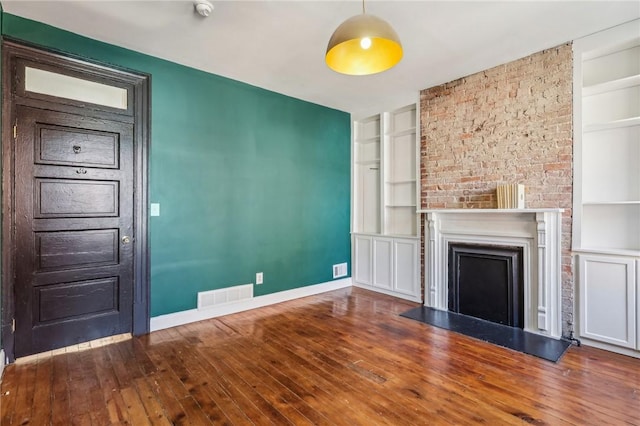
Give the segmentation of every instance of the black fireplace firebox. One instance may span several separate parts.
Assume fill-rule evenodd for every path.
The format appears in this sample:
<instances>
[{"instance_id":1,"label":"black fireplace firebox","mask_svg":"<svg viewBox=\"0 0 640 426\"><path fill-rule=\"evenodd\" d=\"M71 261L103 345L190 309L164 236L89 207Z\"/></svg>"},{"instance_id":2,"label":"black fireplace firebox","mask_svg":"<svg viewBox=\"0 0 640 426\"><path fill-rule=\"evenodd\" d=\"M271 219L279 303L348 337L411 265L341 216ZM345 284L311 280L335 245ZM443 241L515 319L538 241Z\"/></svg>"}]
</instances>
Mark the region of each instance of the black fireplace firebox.
<instances>
[{"instance_id":1,"label":"black fireplace firebox","mask_svg":"<svg viewBox=\"0 0 640 426\"><path fill-rule=\"evenodd\" d=\"M523 248L519 247L469 244L463 243L450 243L448 249L448 269L449 273L448 282L448 307L450 311L518 328L524 328L523 252Z\"/></svg>"}]
</instances>

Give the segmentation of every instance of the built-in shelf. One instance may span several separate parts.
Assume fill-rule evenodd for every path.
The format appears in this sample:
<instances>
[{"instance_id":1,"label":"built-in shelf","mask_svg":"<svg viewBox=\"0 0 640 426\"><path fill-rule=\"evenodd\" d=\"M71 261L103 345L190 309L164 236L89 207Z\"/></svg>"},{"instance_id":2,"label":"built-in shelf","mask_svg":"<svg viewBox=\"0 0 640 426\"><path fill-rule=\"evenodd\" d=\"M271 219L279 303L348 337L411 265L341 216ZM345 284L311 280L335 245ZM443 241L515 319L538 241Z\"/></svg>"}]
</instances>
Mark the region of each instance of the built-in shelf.
<instances>
[{"instance_id":1,"label":"built-in shelf","mask_svg":"<svg viewBox=\"0 0 640 426\"><path fill-rule=\"evenodd\" d=\"M420 258L419 216L416 212L419 187L418 180L419 164L418 109L416 103L408 106L354 121L353 160L353 199L352 247L353 284L414 301L421 302L419 274ZM367 161L376 158L375 162Z\"/></svg>"},{"instance_id":2,"label":"built-in shelf","mask_svg":"<svg viewBox=\"0 0 640 426\"><path fill-rule=\"evenodd\" d=\"M370 160L363 160L355 161L355 164L366 165L375 164L380 163L380 159L374 159Z\"/></svg>"},{"instance_id":3,"label":"built-in shelf","mask_svg":"<svg viewBox=\"0 0 640 426\"><path fill-rule=\"evenodd\" d=\"M409 179L405 180L401 180L387 181L384 183L392 185L409 184L416 183L416 180L414 179Z\"/></svg>"},{"instance_id":4,"label":"built-in shelf","mask_svg":"<svg viewBox=\"0 0 640 426\"><path fill-rule=\"evenodd\" d=\"M405 239L420 240L422 236L416 235L394 234L387 234L383 237L386 238L398 238ZM380 237L380 233L356 232L351 232L351 235L365 236L374 237Z\"/></svg>"},{"instance_id":5,"label":"built-in shelf","mask_svg":"<svg viewBox=\"0 0 640 426\"><path fill-rule=\"evenodd\" d=\"M572 252L574 256L576 292L576 333L582 343L640 358L640 307L637 296L640 292L640 174L638 163L640 155L640 19L573 41L574 163Z\"/></svg>"},{"instance_id":6,"label":"built-in shelf","mask_svg":"<svg viewBox=\"0 0 640 426\"><path fill-rule=\"evenodd\" d=\"M581 203L586 206L601 205L640 205L640 201L589 201Z\"/></svg>"},{"instance_id":7,"label":"built-in shelf","mask_svg":"<svg viewBox=\"0 0 640 426\"><path fill-rule=\"evenodd\" d=\"M599 123L585 125L583 131L584 133L601 131L606 130L614 129L618 128L631 127L640 125L640 117L632 117L632 118L610 121L611 122Z\"/></svg>"},{"instance_id":8,"label":"built-in shelf","mask_svg":"<svg viewBox=\"0 0 640 426\"><path fill-rule=\"evenodd\" d=\"M356 140L356 143L361 144L379 143L380 141L380 136L373 136L373 137L361 139Z\"/></svg>"},{"instance_id":9,"label":"built-in shelf","mask_svg":"<svg viewBox=\"0 0 640 426\"><path fill-rule=\"evenodd\" d=\"M401 136L412 135L416 133L416 131L415 127L410 127L412 128L408 128L401 131L398 131L391 133L391 136L397 137Z\"/></svg>"},{"instance_id":10,"label":"built-in shelf","mask_svg":"<svg viewBox=\"0 0 640 426\"><path fill-rule=\"evenodd\" d=\"M593 96L598 94L611 91L618 90L630 87L640 85L640 75L635 75L627 77L601 83L586 87L583 87L582 92L583 97Z\"/></svg>"},{"instance_id":11,"label":"built-in shelf","mask_svg":"<svg viewBox=\"0 0 640 426\"><path fill-rule=\"evenodd\" d=\"M574 43L575 60L574 85L574 103L583 107L575 109L574 121L576 125L574 155L577 162L574 193L574 228L573 249L581 249L587 247L601 251L612 250L616 253L640 251L640 212L640 176L637 163L640 153L640 39L637 34L640 21L634 21L613 31L610 35L595 35L587 41ZM627 35L616 41L612 34L622 35L626 31Z\"/></svg>"}]
</instances>

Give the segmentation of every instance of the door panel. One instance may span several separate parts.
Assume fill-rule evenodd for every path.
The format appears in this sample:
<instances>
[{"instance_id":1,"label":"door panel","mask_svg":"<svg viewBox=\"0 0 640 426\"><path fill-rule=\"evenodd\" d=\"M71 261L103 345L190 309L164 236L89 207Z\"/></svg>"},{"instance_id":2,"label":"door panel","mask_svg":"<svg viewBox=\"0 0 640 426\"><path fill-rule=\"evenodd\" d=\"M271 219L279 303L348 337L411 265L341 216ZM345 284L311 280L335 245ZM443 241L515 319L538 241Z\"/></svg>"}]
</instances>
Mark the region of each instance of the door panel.
<instances>
[{"instance_id":1,"label":"door panel","mask_svg":"<svg viewBox=\"0 0 640 426\"><path fill-rule=\"evenodd\" d=\"M49 179L35 178L35 209L34 218L75 217L95 217L118 216L119 187L118 182L93 181L79 180Z\"/></svg>"},{"instance_id":2,"label":"door panel","mask_svg":"<svg viewBox=\"0 0 640 426\"><path fill-rule=\"evenodd\" d=\"M109 278L34 287L34 312L39 312L33 322L34 325L64 321L103 314L117 312L118 306L118 277L107 277ZM76 303L77 298L83 298L83 304Z\"/></svg>"},{"instance_id":3,"label":"door panel","mask_svg":"<svg viewBox=\"0 0 640 426\"><path fill-rule=\"evenodd\" d=\"M41 272L49 270L96 267L97 266L117 264L119 252L118 229L106 229L104 230L69 231L45 232L35 232L37 268L36 272Z\"/></svg>"},{"instance_id":4,"label":"door panel","mask_svg":"<svg viewBox=\"0 0 640 426\"><path fill-rule=\"evenodd\" d=\"M55 126L47 126L39 125L35 133L39 138L39 143L35 145L36 164L45 164L111 168L118 168L119 152L118 133L88 131L84 129L72 129Z\"/></svg>"},{"instance_id":5,"label":"door panel","mask_svg":"<svg viewBox=\"0 0 640 426\"><path fill-rule=\"evenodd\" d=\"M21 106L17 106L17 116L15 209L16 255L16 320L15 355L22 356L114 334L131 332L133 312L133 244L123 236L132 236L133 230L133 124Z\"/></svg>"}]
</instances>

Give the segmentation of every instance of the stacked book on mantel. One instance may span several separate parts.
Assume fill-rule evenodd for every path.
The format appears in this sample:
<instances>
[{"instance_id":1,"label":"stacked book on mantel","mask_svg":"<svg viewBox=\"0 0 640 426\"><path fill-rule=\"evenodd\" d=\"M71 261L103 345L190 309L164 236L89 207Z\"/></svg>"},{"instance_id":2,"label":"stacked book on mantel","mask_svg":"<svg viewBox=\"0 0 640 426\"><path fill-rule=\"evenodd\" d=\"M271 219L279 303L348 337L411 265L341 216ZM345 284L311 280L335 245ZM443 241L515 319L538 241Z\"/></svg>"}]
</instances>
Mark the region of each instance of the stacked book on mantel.
<instances>
[{"instance_id":1,"label":"stacked book on mantel","mask_svg":"<svg viewBox=\"0 0 640 426\"><path fill-rule=\"evenodd\" d=\"M498 209L525 209L525 200L524 196L525 190L525 186L521 184L506 184L497 186L497 195Z\"/></svg>"}]
</instances>

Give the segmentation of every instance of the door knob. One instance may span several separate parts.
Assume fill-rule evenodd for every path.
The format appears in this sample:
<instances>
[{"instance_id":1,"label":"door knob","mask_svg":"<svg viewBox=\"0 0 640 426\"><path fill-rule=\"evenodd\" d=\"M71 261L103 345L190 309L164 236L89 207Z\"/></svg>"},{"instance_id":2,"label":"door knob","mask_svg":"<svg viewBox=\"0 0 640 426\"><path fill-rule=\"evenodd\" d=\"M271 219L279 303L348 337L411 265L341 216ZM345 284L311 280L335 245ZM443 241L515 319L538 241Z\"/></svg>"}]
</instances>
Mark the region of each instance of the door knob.
<instances>
[{"instance_id":1,"label":"door knob","mask_svg":"<svg viewBox=\"0 0 640 426\"><path fill-rule=\"evenodd\" d=\"M122 243L127 244L131 241L130 237L125 235L121 239Z\"/></svg>"}]
</instances>

